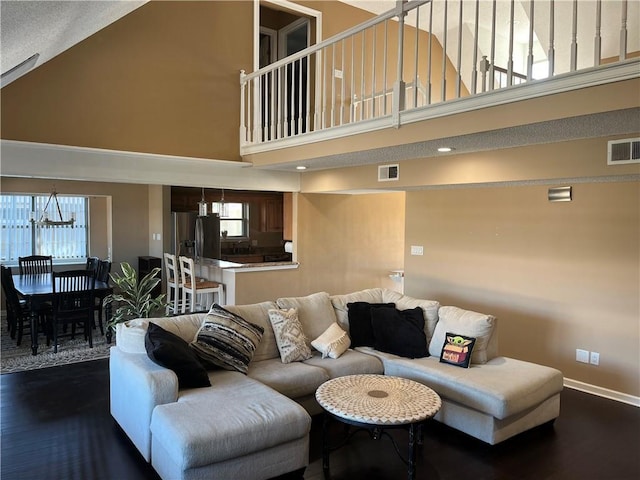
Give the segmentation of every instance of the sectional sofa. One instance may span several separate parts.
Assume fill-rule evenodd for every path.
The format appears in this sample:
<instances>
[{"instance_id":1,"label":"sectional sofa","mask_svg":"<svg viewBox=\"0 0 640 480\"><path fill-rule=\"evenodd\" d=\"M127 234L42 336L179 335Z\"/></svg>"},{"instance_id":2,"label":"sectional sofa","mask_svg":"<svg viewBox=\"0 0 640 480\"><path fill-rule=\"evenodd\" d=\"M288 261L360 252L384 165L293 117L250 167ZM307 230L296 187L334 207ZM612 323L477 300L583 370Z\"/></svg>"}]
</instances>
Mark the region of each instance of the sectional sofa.
<instances>
[{"instance_id":1,"label":"sectional sofa","mask_svg":"<svg viewBox=\"0 0 640 480\"><path fill-rule=\"evenodd\" d=\"M202 313L163 318L133 320L117 326L116 343L110 353L111 414L141 453L164 479L229 478L270 478L289 472L302 472L307 464L311 415L323 412L315 400L315 390L326 380L345 375L365 373L393 375L412 379L433 388L442 398L442 407L434 419L490 444L496 444L533 427L553 421L559 414L563 374L552 368L498 355L497 321L494 317L403 295L391 290L376 288L343 295L331 295L321 292L303 297L284 298L252 305L228 305L223 309L263 331L244 372L216 368L205 371L211 385L200 388L180 388L177 373L150 360L148 353L150 322L186 341L191 343L200 336L209 315ZM428 355L409 359L404 351L394 352L393 341L381 344L366 342L367 328L386 327L385 340L404 333L404 326L402 315L415 313L424 319L419 334L395 343L401 350L417 338L427 346ZM474 340L469 368L465 368L440 361L443 347L450 334ZM308 351L296 359L293 350L283 350L281 325L276 321L292 313L298 320L298 328ZM354 324L356 307L371 306L372 324ZM377 310L381 311L396 315L388 322Z\"/></svg>"}]
</instances>

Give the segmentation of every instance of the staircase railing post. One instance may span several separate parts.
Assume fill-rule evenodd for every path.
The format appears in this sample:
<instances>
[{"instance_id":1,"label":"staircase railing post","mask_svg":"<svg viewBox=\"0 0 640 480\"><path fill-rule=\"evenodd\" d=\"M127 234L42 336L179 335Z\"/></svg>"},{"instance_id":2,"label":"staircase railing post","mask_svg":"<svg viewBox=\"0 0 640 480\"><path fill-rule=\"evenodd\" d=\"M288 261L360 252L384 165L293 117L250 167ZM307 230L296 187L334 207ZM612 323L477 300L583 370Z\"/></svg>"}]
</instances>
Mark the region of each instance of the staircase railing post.
<instances>
[{"instance_id":1,"label":"staircase railing post","mask_svg":"<svg viewBox=\"0 0 640 480\"><path fill-rule=\"evenodd\" d=\"M399 128L400 124L400 112L404 110L405 106L405 83L403 79L403 75L404 29L404 22L405 16L404 5L407 0L397 0L396 5L398 20L398 49L397 72L396 82L394 83L393 96L392 119L392 124L395 128Z\"/></svg>"}]
</instances>

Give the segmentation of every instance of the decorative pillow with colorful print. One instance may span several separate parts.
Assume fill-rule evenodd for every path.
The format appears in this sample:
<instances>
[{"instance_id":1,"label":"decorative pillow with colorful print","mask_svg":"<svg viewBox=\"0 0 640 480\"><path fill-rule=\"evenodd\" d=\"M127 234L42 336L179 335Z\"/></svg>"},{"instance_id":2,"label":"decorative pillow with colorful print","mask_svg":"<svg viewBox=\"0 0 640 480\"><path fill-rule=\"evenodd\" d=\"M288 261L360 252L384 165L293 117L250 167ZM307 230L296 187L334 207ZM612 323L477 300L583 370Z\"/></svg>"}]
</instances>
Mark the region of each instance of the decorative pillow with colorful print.
<instances>
[{"instance_id":1,"label":"decorative pillow with colorful print","mask_svg":"<svg viewBox=\"0 0 640 480\"><path fill-rule=\"evenodd\" d=\"M475 337L468 337L463 335L459 335L455 333L447 332L446 335L440 358L440 362L459 366L465 368L469 368L470 364L472 351L476 341Z\"/></svg>"}]
</instances>

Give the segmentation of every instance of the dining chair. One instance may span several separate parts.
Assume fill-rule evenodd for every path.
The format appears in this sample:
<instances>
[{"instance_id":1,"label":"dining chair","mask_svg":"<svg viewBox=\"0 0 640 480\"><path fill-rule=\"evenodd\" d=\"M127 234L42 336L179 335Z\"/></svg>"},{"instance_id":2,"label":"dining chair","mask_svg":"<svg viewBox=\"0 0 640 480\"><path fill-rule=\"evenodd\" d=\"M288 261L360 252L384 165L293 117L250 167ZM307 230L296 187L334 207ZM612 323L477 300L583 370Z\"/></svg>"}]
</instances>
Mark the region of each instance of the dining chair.
<instances>
[{"instance_id":1,"label":"dining chair","mask_svg":"<svg viewBox=\"0 0 640 480\"><path fill-rule=\"evenodd\" d=\"M89 270L72 270L61 272L53 272L53 306L51 318L51 326L54 345L54 353L57 353L58 344L59 330L60 325L71 323L71 338L75 337L76 325L83 325L85 338L89 343L89 348L93 347L92 331L94 318L95 304L95 275Z\"/></svg>"},{"instance_id":2,"label":"dining chair","mask_svg":"<svg viewBox=\"0 0 640 480\"><path fill-rule=\"evenodd\" d=\"M25 326L30 329L31 325L31 314L29 306L25 300L20 298L13 281L11 269L9 267L1 266L1 275L2 287L6 303L6 310L7 320L9 324L10 338L15 339L17 333L17 340L16 344L20 347L22 340ZM44 329L44 324L46 317L47 310L44 306L42 310L38 314L38 329ZM49 338L47 335L47 346L49 343Z\"/></svg>"},{"instance_id":3,"label":"dining chair","mask_svg":"<svg viewBox=\"0 0 640 480\"><path fill-rule=\"evenodd\" d=\"M94 257L88 257L86 263L86 269L90 271L97 272L100 260L99 257L92 256Z\"/></svg>"},{"instance_id":4,"label":"dining chair","mask_svg":"<svg viewBox=\"0 0 640 480\"><path fill-rule=\"evenodd\" d=\"M166 310L166 315L176 315L181 313L181 302L182 284L181 276L175 255L165 252L164 257L165 272L167 289L166 292L166 299L167 303Z\"/></svg>"},{"instance_id":5,"label":"dining chair","mask_svg":"<svg viewBox=\"0 0 640 480\"><path fill-rule=\"evenodd\" d=\"M190 312L204 310L208 310L207 306L197 301L202 299L202 295L207 294L218 294L218 304L224 304L224 285L218 282L208 280L196 277L195 272L194 260L191 257L179 256L179 263L182 285L182 297L181 313L186 313L188 307Z\"/></svg>"},{"instance_id":6,"label":"dining chair","mask_svg":"<svg viewBox=\"0 0 640 480\"><path fill-rule=\"evenodd\" d=\"M109 284L110 278L110 273L112 262L108 260L99 260L95 270L95 275L96 281ZM108 292L104 290L96 290L95 303L94 309L98 317L98 324L101 334L104 335L103 316L103 303L104 299L108 294Z\"/></svg>"},{"instance_id":7,"label":"dining chair","mask_svg":"<svg viewBox=\"0 0 640 480\"><path fill-rule=\"evenodd\" d=\"M33 256L19 257L19 275L30 274L52 273L53 269L52 264L52 256L32 255Z\"/></svg>"}]
</instances>

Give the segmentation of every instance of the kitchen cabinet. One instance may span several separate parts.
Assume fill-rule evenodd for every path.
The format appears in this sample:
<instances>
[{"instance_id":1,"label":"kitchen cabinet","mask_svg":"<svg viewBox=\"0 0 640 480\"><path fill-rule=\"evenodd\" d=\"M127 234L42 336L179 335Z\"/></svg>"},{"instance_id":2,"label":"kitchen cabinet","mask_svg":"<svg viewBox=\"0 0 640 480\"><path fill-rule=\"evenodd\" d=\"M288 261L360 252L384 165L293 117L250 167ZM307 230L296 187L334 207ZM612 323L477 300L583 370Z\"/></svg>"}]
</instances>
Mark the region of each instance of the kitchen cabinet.
<instances>
[{"instance_id":1,"label":"kitchen cabinet","mask_svg":"<svg viewBox=\"0 0 640 480\"><path fill-rule=\"evenodd\" d=\"M261 212L260 219L260 232L283 232L283 199L281 198L265 198L261 200L260 205Z\"/></svg>"}]
</instances>

